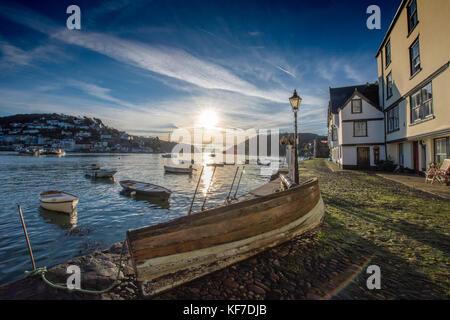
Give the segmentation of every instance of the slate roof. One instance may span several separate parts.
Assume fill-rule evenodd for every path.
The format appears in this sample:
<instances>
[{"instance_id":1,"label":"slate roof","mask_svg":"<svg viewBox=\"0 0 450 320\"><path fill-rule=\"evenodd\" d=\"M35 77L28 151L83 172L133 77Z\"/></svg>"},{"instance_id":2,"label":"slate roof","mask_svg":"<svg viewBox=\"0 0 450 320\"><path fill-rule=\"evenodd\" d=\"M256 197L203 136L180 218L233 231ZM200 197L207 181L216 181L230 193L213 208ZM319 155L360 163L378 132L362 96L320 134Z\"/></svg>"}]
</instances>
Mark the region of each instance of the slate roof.
<instances>
[{"instance_id":1,"label":"slate roof","mask_svg":"<svg viewBox=\"0 0 450 320\"><path fill-rule=\"evenodd\" d=\"M332 109L330 111L333 113L337 113L339 108L341 108L353 94L355 91L355 89L372 103L375 107L379 108L379 104L378 85L377 83L373 84L368 84L353 86L337 88L330 88L330 103L329 107Z\"/></svg>"}]
</instances>

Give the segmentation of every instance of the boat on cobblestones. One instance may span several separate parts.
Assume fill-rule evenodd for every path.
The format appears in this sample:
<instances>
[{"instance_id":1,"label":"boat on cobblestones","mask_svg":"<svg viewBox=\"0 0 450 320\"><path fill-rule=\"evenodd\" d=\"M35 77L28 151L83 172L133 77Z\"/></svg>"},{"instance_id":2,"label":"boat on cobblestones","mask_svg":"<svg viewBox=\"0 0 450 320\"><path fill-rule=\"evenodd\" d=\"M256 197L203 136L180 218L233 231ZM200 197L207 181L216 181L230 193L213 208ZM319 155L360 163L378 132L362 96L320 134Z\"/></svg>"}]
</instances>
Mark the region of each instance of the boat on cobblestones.
<instances>
[{"instance_id":1,"label":"boat on cobblestones","mask_svg":"<svg viewBox=\"0 0 450 320\"><path fill-rule=\"evenodd\" d=\"M232 203L197 212L171 221L127 232L127 241L138 282L144 296L152 296L252 256L264 250L278 245L319 226L324 218L324 207L317 178L312 179L301 184L297 185L284 175L279 177L265 185L252 191Z\"/></svg>"}]
</instances>

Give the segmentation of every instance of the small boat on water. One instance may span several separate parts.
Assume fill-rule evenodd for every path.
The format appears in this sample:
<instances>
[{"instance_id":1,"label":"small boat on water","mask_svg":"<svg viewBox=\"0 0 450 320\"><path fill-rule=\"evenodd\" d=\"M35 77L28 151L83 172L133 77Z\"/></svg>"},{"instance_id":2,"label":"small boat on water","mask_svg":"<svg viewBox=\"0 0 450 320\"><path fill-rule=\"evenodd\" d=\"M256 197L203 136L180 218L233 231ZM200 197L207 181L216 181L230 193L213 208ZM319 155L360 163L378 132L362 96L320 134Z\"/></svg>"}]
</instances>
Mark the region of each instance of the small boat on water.
<instances>
[{"instance_id":1,"label":"small boat on water","mask_svg":"<svg viewBox=\"0 0 450 320\"><path fill-rule=\"evenodd\" d=\"M181 173L188 174L192 173L193 169L191 164L189 167L174 166L170 166L164 165L164 169L166 173Z\"/></svg>"},{"instance_id":2,"label":"small boat on water","mask_svg":"<svg viewBox=\"0 0 450 320\"><path fill-rule=\"evenodd\" d=\"M236 202L198 212L163 223L127 232L127 242L137 279L143 295L152 296L220 269L247 258L292 239L320 225L324 216L324 207L317 178L312 179L298 185L281 176L241 198Z\"/></svg>"},{"instance_id":3,"label":"small boat on water","mask_svg":"<svg viewBox=\"0 0 450 320\"><path fill-rule=\"evenodd\" d=\"M169 189L156 185L150 183L142 182L131 180L124 180L119 182L120 184L126 192L134 193L141 195L152 197L156 197L165 199L170 197L171 193Z\"/></svg>"},{"instance_id":4,"label":"small boat on water","mask_svg":"<svg viewBox=\"0 0 450 320\"><path fill-rule=\"evenodd\" d=\"M38 156L42 154L43 150L42 150L37 147L29 147L25 148L22 148L18 150L18 155L25 156Z\"/></svg>"},{"instance_id":5,"label":"small boat on water","mask_svg":"<svg viewBox=\"0 0 450 320\"><path fill-rule=\"evenodd\" d=\"M93 163L90 170L86 171L85 176L92 178L113 178L114 174L118 171L115 169L102 169L98 166L94 164Z\"/></svg>"},{"instance_id":6,"label":"small boat on water","mask_svg":"<svg viewBox=\"0 0 450 320\"><path fill-rule=\"evenodd\" d=\"M45 150L41 153L44 155L59 156L65 156L66 154L66 153L63 149L59 148L50 148L48 149L43 149Z\"/></svg>"},{"instance_id":7,"label":"small boat on water","mask_svg":"<svg viewBox=\"0 0 450 320\"><path fill-rule=\"evenodd\" d=\"M169 153L167 154L163 154L162 157L165 158L177 158L177 156L178 155Z\"/></svg>"},{"instance_id":8,"label":"small boat on water","mask_svg":"<svg viewBox=\"0 0 450 320\"><path fill-rule=\"evenodd\" d=\"M50 191L46 191L40 194L39 198L41 207L48 210L53 211L68 213L70 214L74 212L79 201L79 199L77 196L64 192L56 190L52 190Z\"/></svg>"}]
</instances>

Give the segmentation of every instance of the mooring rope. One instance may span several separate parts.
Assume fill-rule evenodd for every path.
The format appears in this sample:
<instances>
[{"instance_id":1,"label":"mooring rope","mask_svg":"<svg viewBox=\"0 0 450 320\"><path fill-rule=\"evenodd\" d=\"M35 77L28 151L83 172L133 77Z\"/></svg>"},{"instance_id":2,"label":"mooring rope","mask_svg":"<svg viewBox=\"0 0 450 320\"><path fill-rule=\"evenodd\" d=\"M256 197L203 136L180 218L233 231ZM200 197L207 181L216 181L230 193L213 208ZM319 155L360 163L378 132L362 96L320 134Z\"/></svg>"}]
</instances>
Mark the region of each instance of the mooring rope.
<instances>
[{"instance_id":1,"label":"mooring rope","mask_svg":"<svg viewBox=\"0 0 450 320\"><path fill-rule=\"evenodd\" d=\"M53 283L46 278L45 275L48 271L46 267L40 267L32 271L25 271L26 277L37 275L41 275L41 277L45 283L54 288L66 290L71 291L75 291L83 293L94 294L102 294L108 292L114 288L118 283L119 278L122 265L122 261L125 244L126 240L125 240L122 245L117 276L112 285L107 288L102 290L98 290L78 289L77 288L71 289L66 286L60 285Z\"/></svg>"}]
</instances>

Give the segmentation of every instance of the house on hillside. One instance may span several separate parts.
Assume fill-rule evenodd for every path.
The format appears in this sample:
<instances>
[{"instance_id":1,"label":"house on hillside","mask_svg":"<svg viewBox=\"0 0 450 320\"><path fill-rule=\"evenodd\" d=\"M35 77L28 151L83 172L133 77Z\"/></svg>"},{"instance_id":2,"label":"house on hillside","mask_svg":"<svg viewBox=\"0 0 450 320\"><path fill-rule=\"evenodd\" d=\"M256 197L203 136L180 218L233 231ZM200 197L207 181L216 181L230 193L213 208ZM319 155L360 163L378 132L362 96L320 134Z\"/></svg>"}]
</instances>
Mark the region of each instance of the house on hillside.
<instances>
[{"instance_id":1,"label":"house on hillside","mask_svg":"<svg viewBox=\"0 0 450 320\"><path fill-rule=\"evenodd\" d=\"M380 161L385 159L384 132L384 117L382 109L379 105L378 90L378 83L373 84L369 84L337 88L330 88L330 98L328 110L328 130L329 134L328 141L329 146L332 156L332 161L344 169L366 169L375 168Z\"/></svg>"},{"instance_id":2,"label":"house on hillside","mask_svg":"<svg viewBox=\"0 0 450 320\"><path fill-rule=\"evenodd\" d=\"M386 121L386 145L388 158L392 159L396 164L405 168L414 169L416 173L425 171L431 162L441 162L450 156L450 44L448 33L450 29L450 0L403 0L378 50L377 54L380 103L384 110Z\"/></svg>"}]
</instances>

